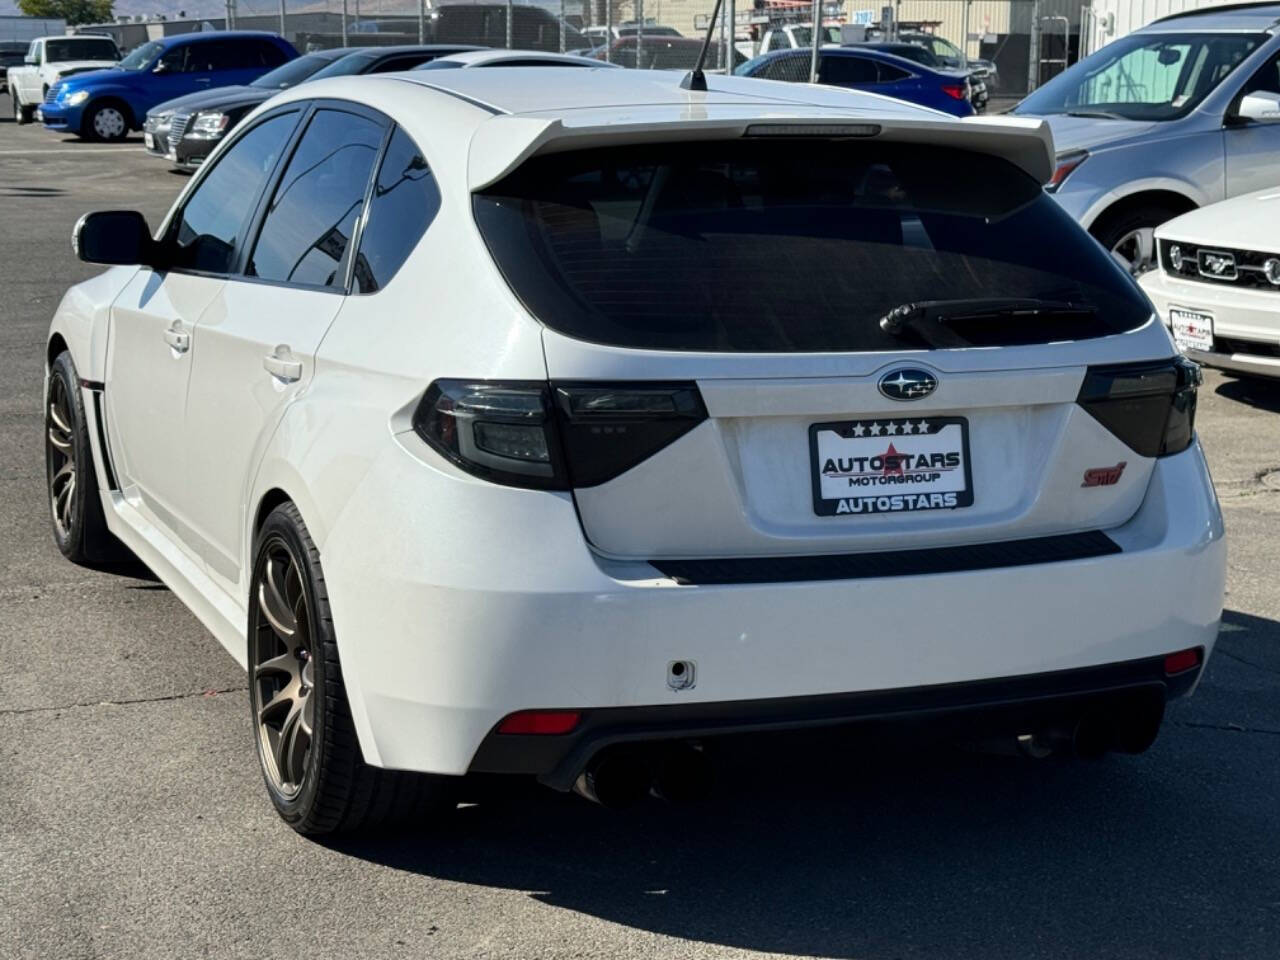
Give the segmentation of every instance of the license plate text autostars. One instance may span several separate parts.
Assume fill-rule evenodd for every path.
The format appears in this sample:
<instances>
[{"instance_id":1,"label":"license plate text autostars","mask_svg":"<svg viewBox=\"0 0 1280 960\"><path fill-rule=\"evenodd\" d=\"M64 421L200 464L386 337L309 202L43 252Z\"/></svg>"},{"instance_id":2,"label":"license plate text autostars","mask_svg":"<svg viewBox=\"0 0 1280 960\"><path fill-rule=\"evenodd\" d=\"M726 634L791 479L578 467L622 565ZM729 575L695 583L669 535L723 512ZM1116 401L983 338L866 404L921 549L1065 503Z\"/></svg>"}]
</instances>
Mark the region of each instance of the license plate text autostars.
<instances>
[{"instance_id":1,"label":"license plate text autostars","mask_svg":"<svg viewBox=\"0 0 1280 960\"><path fill-rule=\"evenodd\" d=\"M816 511L823 515L860 514L955 508L971 504L966 430L960 418L929 418L924 417L850 421L845 423L816 425L813 430Z\"/></svg>"}]
</instances>

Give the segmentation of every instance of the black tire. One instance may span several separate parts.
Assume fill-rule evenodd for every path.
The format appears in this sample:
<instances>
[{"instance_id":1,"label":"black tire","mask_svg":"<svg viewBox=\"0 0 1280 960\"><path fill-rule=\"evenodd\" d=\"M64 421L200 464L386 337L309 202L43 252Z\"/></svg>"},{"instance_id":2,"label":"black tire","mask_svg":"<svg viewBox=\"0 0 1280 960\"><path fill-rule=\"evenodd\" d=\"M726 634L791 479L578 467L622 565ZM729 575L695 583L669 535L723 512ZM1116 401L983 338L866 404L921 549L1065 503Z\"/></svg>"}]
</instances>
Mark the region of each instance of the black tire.
<instances>
[{"instance_id":1,"label":"black tire","mask_svg":"<svg viewBox=\"0 0 1280 960\"><path fill-rule=\"evenodd\" d=\"M325 581L317 550L295 505L285 502L270 513L257 536L249 606L248 633L249 698L257 756L269 796L281 818L300 834L313 836L361 830L445 812L455 806L456 779L375 768L363 761L346 695ZM292 642L277 627L289 627L292 616Z\"/></svg>"},{"instance_id":2,"label":"black tire","mask_svg":"<svg viewBox=\"0 0 1280 960\"><path fill-rule=\"evenodd\" d=\"M81 139L103 142L121 142L128 136L131 125L128 109L117 101L108 100L93 105L84 113L80 133ZM110 117L111 123L106 122Z\"/></svg>"},{"instance_id":3,"label":"black tire","mask_svg":"<svg viewBox=\"0 0 1280 960\"><path fill-rule=\"evenodd\" d=\"M88 432L88 420L84 409L78 378L70 353L64 350L52 364L44 420L48 492L55 543L66 558L78 564L91 564L120 560L128 553L106 526Z\"/></svg>"},{"instance_id":4,"label":"black tire","mask_svg":"<svg viewBox=\"0 0 1280 960\"><path fill-rule=\"evenodd\" d=\"M14 122L18 125L24 125L30 122L32 115L29 107L21 105L16 93L13 89L9 91Z\"/></svg>"},{"instance_id":5,"label":"black tire","mask_svg":"<svg viewBox=\"0 0 1280 960\"><path fill-rule=\"evenodd\" d=\"M1155 228L1183 212L1158 203L1150 203L1113 213L1105 213L1094 225L1090 231L1103 247L1120 261L1126 261L1131 273L1136 276L1155 266L1155 249L1152 234ZM1147 249L1138 257L1131 256L1127 252L1129 238L1134 238L1134 248L1144 242L1136 239L1140 233L1144 236Z\"/></svg>"}]
</instances>

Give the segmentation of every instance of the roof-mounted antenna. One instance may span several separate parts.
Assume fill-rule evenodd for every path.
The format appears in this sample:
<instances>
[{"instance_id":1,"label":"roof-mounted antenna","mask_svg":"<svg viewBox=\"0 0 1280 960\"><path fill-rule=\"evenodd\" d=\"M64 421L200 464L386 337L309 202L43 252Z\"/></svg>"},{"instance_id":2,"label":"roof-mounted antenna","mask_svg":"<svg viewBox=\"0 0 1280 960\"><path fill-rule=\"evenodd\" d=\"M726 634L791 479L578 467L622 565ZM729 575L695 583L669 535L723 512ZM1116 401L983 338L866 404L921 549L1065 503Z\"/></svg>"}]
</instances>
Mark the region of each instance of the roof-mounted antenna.
<instances>
[{"instance_id":1,"label":"roof-mounted antenna","mask_svg":"<svg viewBox=\"0 0 1280 960\"><path fill-rule=\"evenodd\" d=\"M704 91L708 89L703 69L723 0L716 0L708 25L704 41L694 68L681 80L680 87L687 90L698 91ZM731 27L730 40L731 49L733 44Z\"/></svg>"}]
</instances>

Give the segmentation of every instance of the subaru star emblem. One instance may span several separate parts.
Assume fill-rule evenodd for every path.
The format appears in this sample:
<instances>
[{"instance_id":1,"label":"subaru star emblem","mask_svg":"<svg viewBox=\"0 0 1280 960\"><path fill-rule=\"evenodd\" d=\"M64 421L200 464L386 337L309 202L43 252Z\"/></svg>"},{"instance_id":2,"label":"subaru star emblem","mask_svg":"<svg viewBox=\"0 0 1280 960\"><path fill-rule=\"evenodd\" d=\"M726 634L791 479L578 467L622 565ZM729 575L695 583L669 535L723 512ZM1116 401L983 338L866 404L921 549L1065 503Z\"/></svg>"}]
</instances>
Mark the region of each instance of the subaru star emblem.
<instances>
[{"instance_id":1,"label":"subaru star emblem","mask_svg":"<svg viewBox=\"0 0 1280 960\"><path fill-rule=\"evenodd\" d=\"M891 371L880 378L878 386L881 393L887 398L900 401L916 400L927 396L934 392L938 384L937 378L929 372L920 369L902 368Z\"/></svg>"}]
</instances>

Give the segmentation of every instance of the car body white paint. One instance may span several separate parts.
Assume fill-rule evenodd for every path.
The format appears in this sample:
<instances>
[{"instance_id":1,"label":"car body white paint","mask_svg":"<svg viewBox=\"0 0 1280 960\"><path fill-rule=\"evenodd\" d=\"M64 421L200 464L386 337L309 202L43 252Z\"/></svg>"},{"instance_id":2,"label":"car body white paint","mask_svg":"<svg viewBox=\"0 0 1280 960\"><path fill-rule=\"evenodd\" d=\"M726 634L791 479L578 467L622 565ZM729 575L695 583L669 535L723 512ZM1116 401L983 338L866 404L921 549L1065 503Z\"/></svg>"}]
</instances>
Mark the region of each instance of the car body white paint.
<instances>
[{"instance_id":1,"label":"car body white paint","mask_svg":"<svg viewBox=\"0 0 1280 960\"><path fill-rule=\"evenodd\" d=\"M1258 344L1257 348L1225 349L1216 347L1212 352L1190 349L1185 352L1198 362L1231 371L1269 377L1280 377L1280 357L1274 356L1273 347L1280 342L1280 286L1245 287L1172 275L1162 260L1158 268L1143 274L1139 281L1168 327L1171 309L1211 316L1215 336ZM1156 230L1156 243L1167 240L1216 249L1274 254L1280 260L1280 238L1275 231L1275 218L1280 215L1280 185L1213 204L1172 219Z\"/></svg>"},{"instance_id":2,"label":"car body white paint","mask_svg":"<svg viewBox=\"0 0 1280 960\"><path fill-rule=\"evenodd\" d=\"M195 324L193 354L202 350L207 310L212 323L239 322L241 310L293 327L306 373L296 385L272 394L271 378L251 359L245 369L228 370L224 387L198 383L185 405L228 409L201 428L210 453L183 466L179 503L186 527L124 476L123 490L108 492L102 447L92 440L109 528L145 561L243 665L254 522L258 505L279 489L296 503L322 555L348 694L364 756L371 764L448 774L466 771L481 740L509 711L744 700L872 690L1024 675L1154 656L1189 647L1213 649L1226 569L1221 518L1198 443L1160 460L1135 457L1126 481L1079 501L1079 467L1113 462L1119 455L1098 423L1086 422L1069 406L1089 364L1167 358L1174 352L1168 334L1158 322L1092 342L891 354L685 354L621 349L574 340L543 327L504 283L474 222L470 193L538 152L588 143L736 136L752 121L875 122L886 139L946 143L1004 156L1044 180L1054 149L1041 122L995 117L961 121L867 94L717 77L709 94L680 90L677 74L603 70L584 86L576 69L447 71L324 80L282 93L264 106L331 97L375 105L419 143L439 183L443 201L435 220L392 283L372 296L330 297L334 308L313 311L262 285L220 280ZM590 510L610 550L590 542L571 494L492 485L443 460L412 431L410 417L427 384L440 377L697 380L710 412L709 421L658 455L667 465L693 453L690 468L715 472L728 456L759 449L750 434L785 444L786 427L853 409L882 416L892 404L873 390L881 370L906 360L933 370L945 385L919 409L1016 420L1009 462L1025 464L1044 482L999 485L995 449L979 468L1001 492L986 520L1008 536L1106 527L1123 554L1074 562L926 577L683 587L643 560L649 548L705 556L960 544L984 537L961 517L929 525L877 520L870 528L798 517L787 470L766 477L744 499L723 498L724 523L713 529L669 495L617 519L612 527L596 520L630 498L649 497L642 466L591 493L601 508ZM52 321L51 335L66 341L83 380L106 382L107 439L122 472L135 448L145 460L162 454L163 432L120 421L111 394L120 387L106 343L113 315L139 283L145 291L150 269L117 268L71 289ZM696 689L673 691L665 682L671 660L697 664ZM207 518L195 506L204 497L224 512ZM467 317L465 334L442 324L450 317Z\"/></svg>"}]
</instances>

